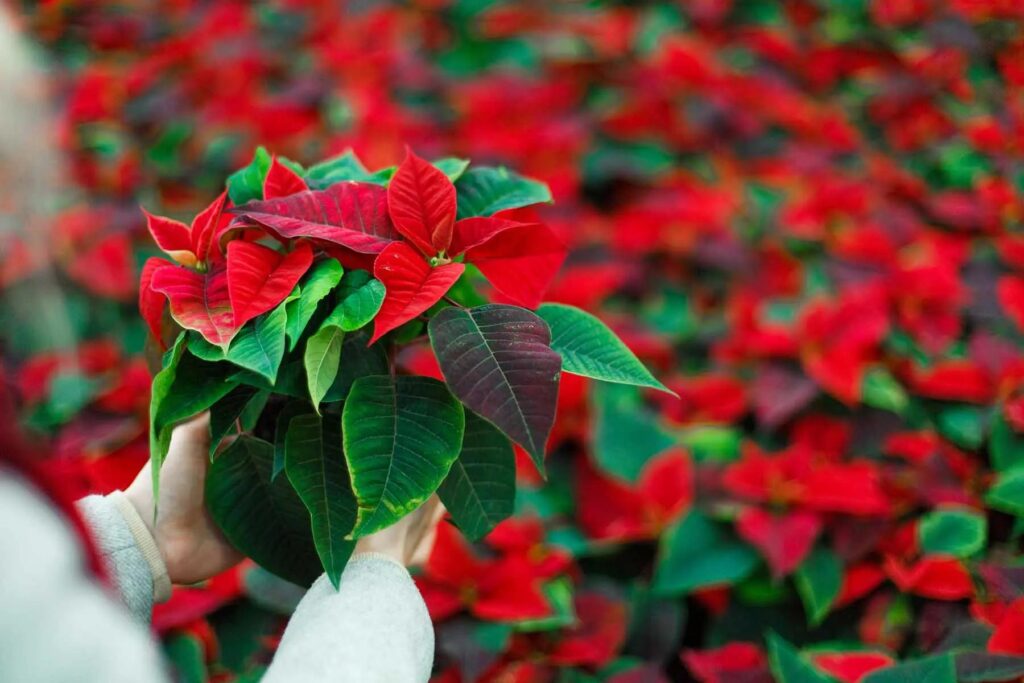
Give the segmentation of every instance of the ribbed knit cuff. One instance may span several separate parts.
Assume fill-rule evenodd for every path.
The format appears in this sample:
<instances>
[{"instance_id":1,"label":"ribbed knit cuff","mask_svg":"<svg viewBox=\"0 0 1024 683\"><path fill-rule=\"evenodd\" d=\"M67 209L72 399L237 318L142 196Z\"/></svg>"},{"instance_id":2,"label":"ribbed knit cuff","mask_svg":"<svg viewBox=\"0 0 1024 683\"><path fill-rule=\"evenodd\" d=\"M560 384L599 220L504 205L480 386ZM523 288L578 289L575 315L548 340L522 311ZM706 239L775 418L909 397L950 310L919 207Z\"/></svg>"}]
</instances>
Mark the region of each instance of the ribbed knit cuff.
<instances>
[{"instance_id":1,"label":"ribbed knit cuff","mask_svg":"<svg viewBox=\"0 0 1024 683\"><path fill-rule=\"evenodd\" d=\"M113 491L108 497L123 517L151 571L153 579L153 600L157 603L164 602L170 598L171 592L171 584L167 569L157 547L154 537L134 506L128 499L122 491Z\"/></svg>"},{"instance_id":2,"label":"ribbed knit cuff","mask_svg":"<svg viewBox=\"0 0 1024 683\"><path fill-rule=\"evenodd\" d=\"M349 563L372 560L382 560L396 565L407 571L407 568L395 558L389 555L378 552L367 551L363 552L354 552L350 559Z\"/></svg>"}]
</instances>

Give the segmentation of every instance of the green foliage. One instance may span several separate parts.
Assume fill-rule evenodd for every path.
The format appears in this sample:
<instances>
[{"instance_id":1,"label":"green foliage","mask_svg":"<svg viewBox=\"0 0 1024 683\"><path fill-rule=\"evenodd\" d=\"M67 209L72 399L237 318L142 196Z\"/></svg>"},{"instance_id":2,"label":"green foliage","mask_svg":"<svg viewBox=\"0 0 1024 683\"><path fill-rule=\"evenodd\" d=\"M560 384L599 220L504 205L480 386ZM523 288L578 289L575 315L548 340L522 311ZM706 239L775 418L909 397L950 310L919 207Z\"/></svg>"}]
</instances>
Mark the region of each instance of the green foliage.
<instances>
[{"instance_id":1,"label":"green foliage","mask_svg":"<svg viewBox=\"0 0 1024 683\"><path fill-rule=\"evenodd\" d=\"M297 294L293 294L285 303L287 314L287 334L290 351L295 348L316 310L318 303L332 291L342 279L344 271L340 263L333 259L326 259L314 265L310 272L299 285Z\"/></svg>"},{"instance_id":2,"label":"green foliage","mask_svg":"<svg viewBox=\"0 0 1024 683\"><path fill-rule=\"evenodd\" d=\"M838 683L835 678L821 671L814 666L789 643L773 632L767 635L768 654L771 671L777 683Z\"/></svg>"},{"instance_id":3,"label":"green foliage","mask_svg":"<svg viewBox=\"0 0 1024 683\"><path fill-rule=\"evenodd\" d=\"M325 571L334 586L338 588L342 572L354 546L354 542L345 539L356 521L356 501L351 488L343 450L340 420L335 416L320 417L311 415L301 415L290 420L286 440L286 471L288 479L309 511L312 522L313 541Z\"/></svg>"},{"instance_id":4,"label":"green foliage","mask_svg":"<svg viewBox=\"0 0 1024 683\"><path fill-rule=\"evenodd\" d=\"M504 210L541 203L552 203L551 193L545 184L524 177L503 167L473 167L468 170L458 179L456 186L458 193L458 217L489 216Z\"/></svg>"},{"instance_id":5,"label":"green foliage","mask_svg":"<svg viewBox=\"0 0 1024 683\"><path fill-rule=\"evenodd\" d=\"M808 623L812 625L819 625L828 614L842 587L843 573L839 558L827 548L820 547L814 549L795 572L794 579L797 590L804 605Z\"/></svg>"},{"instance_id":6,"label":"green foliage","mask_svg":"<svg viewBox=\"0 0 1024 683\"><path fill-rule=\"evenodd\" d=\"M238 550L275 574L300 585L310 585L321 572L321 566L313 542L309 511L285 477L271 478L274 455L272 444L244 434L214 460L207 475L205 495L209 511L229 542Z\"/></svg>"},{"instance_id":7,"label":"green foliage","mask_svg":"<svg viewBox=\"0 0 1024 683\"><path fill-rule=\"evenodd\" d=\"M939 509L928 513L921 518L918 529L919 540L922 551L929 554L951 555L957 557L967 557L981 550L987 541L986 521L984 516L972 510L966 509Z\"/></svg>"},{"instance_id":8,"label":"green foliage","mask_svg":"<svg viewBox=\"0 0 1024 683\"><path fill-rule=\"evenodd\" d=\"M663 595L687 594L695 590L712 586L733 584L747 577L759 564L758 555L753 549L737 540L723 527L696 510L692 510L679 522L669 529L662 538L655 567L654 590Z\"/></svg>"},{"instance_id":9,"label":"green foliage","mask_svg":"<svg viewBox=\"0 0 1024 683\"><path fill-rule=\"evenodd\" d=\"M442 383L429 378L412 377L368 376L356 380L345 403L342 420L344 445L353 489L358 503L358 517L351 536L358 538L388 526L415 509L437 490L461 450L465 420L463 408Z\"/></svg>"},{"instance_id":10,"label":"green foliage","mask_svg":"<svg viewBox=\"0 0 1024 683\"><path fill-rule=\"evenodd\" d=\"M264 147L260 146L255 150L253 158L249 164L228 177L227 181L228 195L234 205L240 205L252 200L258 200L263 198L263 183L271 163L271 155Z\"/></svg>"},{"instance_id":11,"label":"green foliage","mask_svg":"<svg viewBox=\"0 0 1024 683\"><path fill-rule=\"evenodd\" d=\"M482 538L498 523L513 513L515 494L515 463L513 449L507 438L490 423L470 411L465 412L465 431L461 451L438 490L438 495L460 530L471 540Z\"/></svg>"},{"instance_id":12,"label":"green foliage","mask_svg":"<svg viewBox=\"0 0 1024 683\"><path fill-rule=\"evenodd\" d=\"M538 315L547 322L551 330L551 347L561 355L563 363L563 371L604 381L653 388L672 393L652 375L621 340L599 319L577 308L562 304L543 304L538 310Z\"/></svg>"}]
</instances>

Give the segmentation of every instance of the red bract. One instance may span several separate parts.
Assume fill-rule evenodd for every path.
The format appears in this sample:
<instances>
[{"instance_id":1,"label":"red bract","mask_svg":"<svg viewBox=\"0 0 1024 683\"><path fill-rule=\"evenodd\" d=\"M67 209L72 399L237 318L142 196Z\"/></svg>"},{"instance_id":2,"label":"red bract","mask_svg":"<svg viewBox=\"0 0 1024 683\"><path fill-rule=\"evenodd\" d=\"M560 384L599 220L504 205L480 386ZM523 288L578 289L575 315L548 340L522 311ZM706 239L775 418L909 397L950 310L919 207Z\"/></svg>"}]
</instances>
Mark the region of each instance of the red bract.
<instances>
[{"instance_id":1,"label":"red bract","mask_svg":"<svg viewBox=\"0 0 1024 683\"><path fill-rule=\"evenodd\" d=\"M812 661L820 668L844 683L858 683L870 672L892 665L894 660L887 654L872 652L850 652L846 653L830 652L812 654Z\"/></svg>"},{"instance_id":2,"label":"red bract","mask_svg":"<svg viewBox=\"0 0 1024 683\"><path fill-rule=\"evenodd\" d=\"M233 316L233 325L237 329L253 318L273 308L289 294L312 263L313 253L308 244L300 244L291 252L285 255L256 243L237 240L229 243L227 249L227 281Z\"/></svg>"},{"instance_id":3,"label":"red bract","mask_svg":"<svg viewBox=\"0 0 1024 683\"><path fill-rule=\"evenodd\" d=\"M441 620L465 609L484 620L511 621L543 617L550 612L550 607L541 589L541 578L524 558L515 555L488 560L477 557L455 529L443 522L438 530L434 548L422 575L415 578L433 619Z\"/></svg>"},{"instance_id":4,"label":"red bract","mask_svg":"<svg viewBox=\"0 0 1024 683\"><path fill-rule=\"evenodd\" d=\"M740 514L736 526L739 536L757 548L763 554L776 578L784 577L796 569L806 557L823 525L821 519L815 514L803 510L780 515L776 515L758 508L749 508Z\"/></svg>"},{"instance_id":5,"label":"red bract","mask_svg":"<svg viewBox=\"0 0 1024 683\"><path fill-rule=\"evenodd\" d=\"M734 642L715 649L703 650L684 650L680 656L692 675L701 683L728 683L735 679L748 680L759 683L771 680L767 667L767 660L761 648L752 643Z\"/></svg>"},{"instance_id":6,"label":"red bract","mask_svg":"<svg viewBox=\"0 0 1024 683\"><path fill-rule=\"evenodd\" d=\"M374 276L383 283L387 293L382 307L374 322L374 333L370 343L374 342L385 334L424 312L441 299L462 274L464 267L461 263L451 263L432 267L412 247L404 243L394 243L386 248L377 259L374 266Z\"/></svg>"},{"instance_id":7,"label":"red bract","mask_svg":"<svg viewBox=\"0 0 1024 683\"><path fill-rule=\"evenodd\" d=\"M264 181L263 190L264 199L268 200L287 196L308 190L306 183L298 174L274 157L268 170Z\"/></svg>"},{"instance_id":8,"label":"red bract","mask_svg":"<svg viewBox=\"0 0 1024 683\"><path fill-rule=\"evenodd\" d=\"M220 258L219 248L214 239L220 227L224 210L227 204L227 193L224 192L204 210L195 217L190 226L174 220L150 214L145 211L149 231L158 246L174 261L189 268L205 268Z\"/></svg>"},{"instance_id":9,"label":"red bract","mask_svg":"<svg viewBox=\"0 0 1024 683\"><path fill-rule=\"evenodd\" d=\"M388 185L388 211L397 230L423 253L428 255L443 254L451 245L456 213L456 193L455 188L445 174L407 149L405 158Z\"/></svg>"}]
</instances>

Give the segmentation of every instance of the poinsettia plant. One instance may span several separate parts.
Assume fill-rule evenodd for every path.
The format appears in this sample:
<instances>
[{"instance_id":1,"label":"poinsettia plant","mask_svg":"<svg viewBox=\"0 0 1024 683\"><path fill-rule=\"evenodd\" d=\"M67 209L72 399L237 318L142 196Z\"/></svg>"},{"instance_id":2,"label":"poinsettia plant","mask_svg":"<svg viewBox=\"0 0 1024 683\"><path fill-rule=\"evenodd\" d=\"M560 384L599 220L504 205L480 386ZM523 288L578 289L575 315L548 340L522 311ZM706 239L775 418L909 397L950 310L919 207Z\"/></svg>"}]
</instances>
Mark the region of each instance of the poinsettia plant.
<instances>
[{"instance_id":1,"label":"poinsettia plant","mask_svg":"<svg viewBox=\"0 0 1024 683\"><path fill-rule=\"evenodd\" d=\"M514 443L523 447L543 474L545 446L553 425L562 372L613 382L666 390L605 324L574 306L540 303L567 250L548 226L498 216L501 212L551 200L547 186L502 168L478 167L451 157L431 164L409 150L401 166L371 172L350 152L307 168L259 149L250 165L228 178L227 189L189 224L146 214L151 235L170 260L151 258L143 270L139 307L155 337L161 339L165 306L179 332L153 381L150 425L155 484L174 424L209 409L212 463L207 482L207 501L215 519L233 545L266 568L289 580L307 584L323 570L336 586L357 538L390 526L437 492L461 530L476 540L512 513L515 490ZM434 356L438 371L412 372L434 364L406 360ZM219 446L229 435L238 435L225 449Z\"/></svg>"}]
</instances>

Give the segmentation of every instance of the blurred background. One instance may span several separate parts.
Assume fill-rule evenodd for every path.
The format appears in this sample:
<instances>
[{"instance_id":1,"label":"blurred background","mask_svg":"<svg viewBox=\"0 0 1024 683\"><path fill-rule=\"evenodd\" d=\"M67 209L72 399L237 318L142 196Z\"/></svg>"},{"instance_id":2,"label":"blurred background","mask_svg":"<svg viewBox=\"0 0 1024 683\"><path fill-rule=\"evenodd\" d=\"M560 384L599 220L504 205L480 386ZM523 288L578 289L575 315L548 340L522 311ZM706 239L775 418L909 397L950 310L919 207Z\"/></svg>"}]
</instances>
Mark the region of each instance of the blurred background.
<instances>
[{"instance_id":1,"label":"blurred background","mask_svg":"<svg viewBox=\"0 0 1024 683\"><path fill-rule=\"evenodd\" d=\"M307 164L351 148L370 169L400 162L406 143L428 158L452 155L512 168L549 183L557 202L538 211L574 250L548 297L601 314L682 398L677 399L564 378L546 485L521 458L518 514L474 549L447 530L437 550L474 569L453 577L429 568L418 580L461 601L461 612L437 621L436 683L539 683L1013 681L1024 673L1024 262L1024 4L1016 0L658 0L627 2L456 0L354 1L38 0L10 6L47 65L67 177L55 220L4 244L0 253L2 376L18 395L26 426L51 442L54 461L80 494L125 487L147 458L148 390L144 326L135 305L140 264L154 252L139 207L188 221L261 146ZM258 681L297 597L295 589L245 564L156 608L154 625L182 681ZM495 596L494 575L511 576L510 581L543 585L551 617L521 620L514 595ZM56 278L63 300L37 298Z\"/></svg>"}]
</instances>

